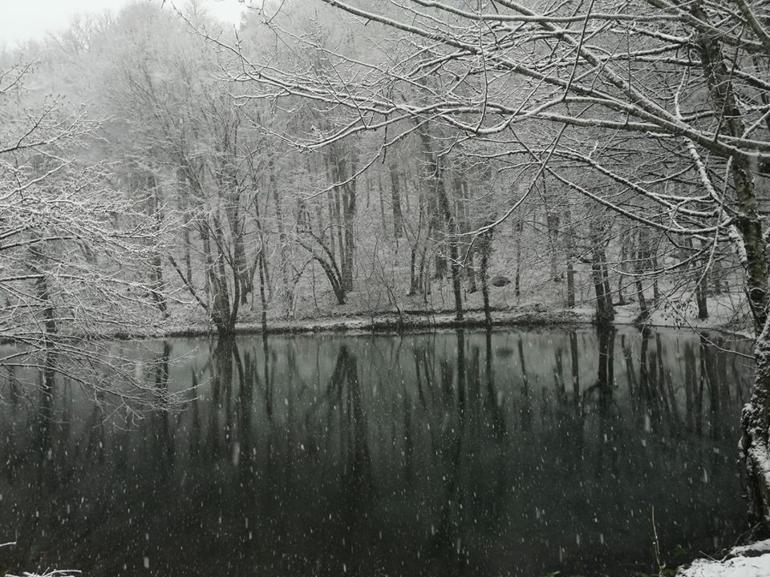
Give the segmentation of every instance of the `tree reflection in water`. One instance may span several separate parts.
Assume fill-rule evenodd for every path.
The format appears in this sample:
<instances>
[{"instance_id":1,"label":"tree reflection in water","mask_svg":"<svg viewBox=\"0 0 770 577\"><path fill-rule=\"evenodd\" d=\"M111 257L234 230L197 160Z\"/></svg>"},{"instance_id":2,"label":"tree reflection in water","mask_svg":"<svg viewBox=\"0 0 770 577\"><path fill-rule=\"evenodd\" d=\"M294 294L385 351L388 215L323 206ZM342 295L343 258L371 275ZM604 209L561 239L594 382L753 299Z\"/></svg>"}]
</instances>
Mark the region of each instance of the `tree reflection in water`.
<instances>
[{"instance_id":1,"label":"tree reflection in water","mask_svg":"<svg viewBox=\"0 0 770 577\"><path fill-rule=\"evenodd\" d=\"M47 369L37 376L37 394L30 396L18 371L2 375L0 411L0 457L5 466L0 482L1 540L18 542L18 546L0 551L0 571L69 566L100 575L394 575L536 575L560 569L564 574L624 574L654 568L650 514L653 506L664 558L671 563L730 542L743 528L743 510L735 474L736 417L749 389L751 366L723 349L738 345L677 332L539 331L452 332L398 337L253 337L215 342L180 340L158 344L146 374L163 400L175 393L189 397L184 406L161 405L132 419L118 418L105 399Z\"/></svg>"}]
</instances>

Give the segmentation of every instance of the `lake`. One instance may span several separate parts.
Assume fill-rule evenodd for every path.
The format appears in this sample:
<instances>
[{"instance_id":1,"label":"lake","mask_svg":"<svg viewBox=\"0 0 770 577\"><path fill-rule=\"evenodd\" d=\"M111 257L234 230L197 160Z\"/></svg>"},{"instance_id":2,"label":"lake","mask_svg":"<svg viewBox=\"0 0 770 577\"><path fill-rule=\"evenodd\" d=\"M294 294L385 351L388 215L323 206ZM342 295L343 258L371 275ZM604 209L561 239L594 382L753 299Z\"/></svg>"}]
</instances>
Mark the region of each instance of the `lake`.
<instances>
[{"instance_id":1,"label":"lake","mask_svg":"<svg viewBox=\"0 0 770 577\"><path fill-rule=\"evenodd\" d=\"M748 344L677 330L601 332L588 328L451 331L410 335L238 337L234 342L187 339L114 344L137 377L148 381L147 390L118 399L103 390L113 376L104 372L94 388L70 376L0 369L0 539L17 545L0 549L0 573L53 568L82 570L85 575L106 576L457 576L626 575L657 571L658 563L676 564L732 544L746 528L746 504L742 501L736 461L740 409L749 396L753 367Z\"/></svg>"}]
</instances>

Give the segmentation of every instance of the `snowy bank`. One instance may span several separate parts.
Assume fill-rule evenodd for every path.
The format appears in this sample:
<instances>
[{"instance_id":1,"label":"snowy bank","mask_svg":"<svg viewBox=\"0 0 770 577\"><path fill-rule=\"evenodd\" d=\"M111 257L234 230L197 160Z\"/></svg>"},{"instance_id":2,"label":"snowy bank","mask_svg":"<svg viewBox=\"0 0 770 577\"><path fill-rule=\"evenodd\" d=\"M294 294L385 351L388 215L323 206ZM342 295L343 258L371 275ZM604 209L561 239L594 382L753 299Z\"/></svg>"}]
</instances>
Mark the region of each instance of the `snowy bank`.
<instances>
[{"instance_id":1,"label":"snowy bank","mask_svg":"<svg viewBox=\"0 0 770 577\"><path fill-rule=\"evenodd\" d=\"M770 577L770 540L765 540L750 545L733 548L725 559L720 561L701 559L694 561L688 568L679 570L676 577Z\"/></svg>"},{"instance_id":2,"label":"snowy bank","mask_svg":"<svg viewBox=\"0 0 770 577\"><path fill-rule=\"evenodd\" d=\"M482 310L466 310L462 320L456 320L454 311L404 311L400 314L392 313L381 313L369 315L347 315L289 320L268 320L266 331L270 334L292 334L330 332L342 332L352 334L378 332L399 332L407 330L432 330L440 328L477 328L487 326ZM530 326L592 324L594 311L566 309L549 309L544 305L538 304L492 311L492 325L496 327L513 326ZM132 333L121 333L106 335L115 338L164 338L202 336L212 334L216 331L210 324L192 323L184 326L159 326L156 330L138 334ZM235 334L258 334L263 331L260 322L239 322L234 329Z\"/></svg>"}]
</instances>

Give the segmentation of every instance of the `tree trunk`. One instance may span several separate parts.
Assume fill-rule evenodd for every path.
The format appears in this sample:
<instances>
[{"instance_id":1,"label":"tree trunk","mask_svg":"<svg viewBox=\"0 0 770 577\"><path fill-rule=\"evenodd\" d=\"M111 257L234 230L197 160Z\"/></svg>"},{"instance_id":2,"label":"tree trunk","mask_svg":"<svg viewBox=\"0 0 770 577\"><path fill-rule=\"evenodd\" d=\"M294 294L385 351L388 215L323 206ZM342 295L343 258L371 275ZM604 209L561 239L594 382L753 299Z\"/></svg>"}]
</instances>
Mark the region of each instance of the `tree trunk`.
<instances>
[{"instance_id":1,"label":"tree trunk","mask_svg":"<svg viewBox=\"0 0 770 577\"><path fill-rule=\"evenodd\" d=\"M601 269L603 281L603 287L605 298L607 302L608 309L612 311L612 315L614 319L614 309L612 299L612 293L610 285L609 276L609 269L606 260L606 256L603 245L602 247L601 256Z\"/></svg>"},{"instance_id":2,"label":"tree trunk","mask_svg":"<svg viewBox=\"0 0 770 577\"><path fill-rule=\"evenodd\" d=\"M382 231L384 236L386 236L388 231L385 205L381 171L377 171L377 175L378 197L379 201L380 217Z\"/></svg>"},{"instance_id":3,"label":"tree trunk","mask_svg":"<svg viewBox=\"0 0 770 577\"><path fill-rule=\"evenodd\" d=\"M177 171L177 177L178 201L179 209L183 216L184 223L182 229L184 257L184 272L186 281L189 286L193 285L192 273L191 250L192 245L190 231L191 218L189 208L189 201L188 196L190 193L187 187L187 182L184 169L180 167Z\"/></svg>"},{"instance_id":4,"label":"tree trunk","mask_svg":"<svg viewBox=\"0 0 770 577\"><path fill-rule=\"evenodd\" d=\"M742 417L743 435L740 444L753 521L760 524L766 531L770 529L770 448L768 444L768 431L770 408L770 326L767 313L768 297L767 293L768 273L766 259L766 250L758 208L758 202L752 170L747 157L732 156L731 173L735 190L736 206L735 222L743 240L748 298L758 338L755 347L756 375L749 404L744 407ZM720 43L716 38L701 35L698 39L698 47L711 101L711 106L721 120L721 129L733 137L744 137L745 127L733 90L732 77L726 66ZM708 17L701 4L694 4L691 9L692 15L708 23Z\"/></svg>"},{"instance_id":5,"label":"tree trunk","mask_svg":"<svg viewBox=\"0 0 770 577\"><path fill-rule=\"evenodd\" d=\"M427 245L424 245L422 251L420 261L418 279L418 283L422 288L420 289L423 295L423 302L427 305L427 296L430 292L430 282L429 275L427 275L425 270L427 258Z\"/></svg>"},{"instance_id":6,"label":"tree trunk","mask_svg":"<svg viewBox=\"0 0 770 577\"><path fill-rule=\"evenodd\" d=\"M642 282L642 275L648 260L648 245L649 241L647 228L639 228L637 235L634 263L635 283L637 296L637 300L639 304L640 312L636 322L644 322L648 320L650 314Z\"/></svg>"},{"instance_id":7,"label":"tree trunk","mask_svg":"<svg viewBox=\"0 0 770 577\"><path fill-rule=\"evenodd\" d=\"M211 250L211 245L209 231L207 224L199 221L197 224L199 233L203 246L205 268L204 271L204 286L208 304L211 305L213 301L213 288L211 284L211 272L213 269L213 258Z\"/></svg>"},{"instance_id":8,"label":"tree trunk","mask_svg":"<svg viewBox=\"0 0 770 577\"><path fill-rule=\"evenodd\" d=\"M479 249L481 256L480 274L481 278L481 286L484 310L485 322L489 328L492 324L491 312L489 299L488 276L488 262L491 251L492 237L493 231L490 229L482 234L479 240L480 244Z\"/></svg>"},{"instance_id":9,"label":"tree trunk","mask_svg":"<svg viewBox=\"0 0 770 577\"><path fill-rule=\"evenodd\" d=\"M230 293L225 268L226 257L223 252L223 235L218 217L212 217L213 223L212 230L215 236L216 257L214 258L211 252L210 230L207 223L201 223L199 229L204 242L204 247L208 247L207 257L208 263L207 272L208 284L210 291L210 305L209 310L211 318L220 336L232 335L238 308L238 282L233 283L236 293L231 309Z\"/></svg>"},{"instance_id":10,"label":"tree trunk","mask_svg":"<svg viewBox=\"0 0 770 577\"><path fill-rule=\"evenodd\" d=\"M478 288L476 280L476 274L474 260L474 252L470 246L466 249L465 258L465 270L468 283L468 291L470 294L477 292Z\"/></svg>"},{"instance_id":11,"label":"tree trunk","mask_svg":"<svg viewBox=\"0 0 770 577\"><path fill-rule=\"evenodd\" d=\"M352 291L354 283L353 276L355 244L354 224L356 209L356 197L353 183L345 187L344 202L345 240L345 250L344 257L342 262L343 268L342 272L343 276L343 287L348 292Z\"/></svg>"},{"instance_id":12,"label":"tree trunk","mask_svg":"<svg viewBox=\"0 0 770 577\"><path fill-rule=\"evenodd\" d=\"M770 446L768 442L768 430L770 423L770 320L766 319L763 329L757 339L754 351L756 371L750 402L744 407L742 417L742 437L740 443L740 453L745 476L744 481L748 489L751 522L760 524L766 532L770 529L770 459Z\"/></svg>"},{"instance_id":13,"label":"tree trunk","mask_svg":"<svg viewBox=\"0 0 770 577\"><path fill-rule=\"evenodd\" d=\"M560 220L558 215L552 209L552 203L548 191L545 171L542 176L543 190L543 198L545 214L549 256L550 270L550 280L553 282L561 282L561 276L558 271L558 261L557 246Z\"/></svg>"},{"instance_id":14,"label":"tree trunk","mask_svg":"<svg viewBox=\"0 0 770 577\"><path fill-rule=\"evenodd\" d=\"M596 317L597 323L601 325L610 323L614 317L614 312L605 261L606 261L603 236L599 224L594 221L591 222L592 270L592 277L594 285L596 298Z\"/></svg>"},{"instance_id":15,"label":"tree trunk","mask_svg":"<svg viewBox=\"0 0 770 577\"><path fill-rule=\"evenodd\" d=\"M516 254L516 264L514 285L515 289L515 296L518 303L520 296L521 264L522 246L523 224L520 218L514 223Z\"/></svg>"},{"instance_id":16,"label":"tree trunk","mask_svg":"<svg viewBox=\"0 0 770 577\"><path fill-rule=\"evenodd\" d=\"M617 285L618 305L623 306L627 304L623 288L623 279L624 279L630 252L629 247L630 233L623 227L620 233L620 260L619 264L620 272L618 276Z\"/></svg>"},{"instance_id":17,"label":"tree trunk","mask_svg":"<svg viewBox=\"0 0 770 577\"><path fill-rule=\"evenodd\" d=\"M401 206L401 202L400 183L398 170L396 164L392 161L389 167L391 183L391 197L393 218L394 238L399 240L403 235L403 218Z\"/></svg>"},{"instance_id":18,"label":"tree trunk","mask_svg":"<svg viewBox=\"0 0 770 577\"><path fill-rule=\"evenodd\" d=\"M268 167L270 184L276 218L276 222L279 234L280 252L280 264L281 280L283 289L284 305L284 315L287 319L291 313L291 307L293 300L293 288L289 281L288 267L289 259L287 237L284 226L282 205L281 200L279 195L274 163L271 156Z\"/></svg>"},{"instance_id":19,"label":"tree trunk","mask_svg":"<svg viewBox=\"0 0 770 577\"><path fill-rule=\"evenodd\" d=\"M695 293L698 312L698 319L703 320L707 319L709 316L708 312L707 299L705 284L706 277L701 278L699 273L696 282Z\"/></svg>"},{"instance_id":20,"label":"tree trunk","mask_svg":"<svg viewBox=\"0 0 770 577\"><path fill-rule=\"evenodd\" d=\"M454 181L454 213L457 224L455 227L458 232L466 233L471 230L470 219L468 211L469 198L468 197L468 185L461 174L455 174ZM474 258L474 244L467 240L460 241L458 236L458 243L461 249L463 256L463 267L467 282L467 291L472 294L478 291Z\"/></svg>"},{"instance_id":21,"label":"tree trunk","mask_svg":"<svg viewBox=\"0 0 770 577\"><path fill-rule=\"evenodd\" d=\"M576 257L575 240L575 232L569 204L567 200L565 207L566 231L564 236L566 252L566 282L567 288L566 303L567 307L571 308L575 307L576 302L575 293L575 277L574 262Z\"/></svg>"},{"instance_id":22,"label":"tree trunk","mask_svg":"<svg viewBox=\"0 0 770 577\"><path fill-rule=\"evenodd\" d=\"M333 191L333 208L332 219L337 225L337 240L339 247L341 278L343 291L349 292L353 290L353 284L354 252L355 248L354 229L356 210L356 180L354 176L356 169L356 163L355 154L351 151L351 158L347 158L341 144L337 143L329 147L329 157L327 161L330 172L330 179L335 187Z\"/></svg>"},{"instance_id":23,"label":"tree trunk","mask_svg":"<svg viewBox=\"0 0 770 577\"><path fill-rule=\"evenodd\" d=\"M438 159L431 149L430 137L426 127L419 131L422 147L424 166L424 180L427 191L427 214L429 218L429 228L436 236L436 250L434 256L434 273L436 279L442 279L446 276L447 268L447 261L443 246L446 242L446 236L451 236L450 232L445 230L446 221L443 207L441 203L441 195L445 198L444 181Z\"/></svg>"},{"instance_id":24,"label":"tree trunk","mask_svg":"<svg viewBox=\"0 0 770 577\"><path fill-rule=\"evenodd\" d=\"M722 266L720 256L717 251L708 276L709 276L713 287L713 295L721 295L724 290L729 290L723 286L723 278L726 273L722 270Z\"/></svg>"},{"instance_id":25,"label":"tree trunk","mask_svg":"<svg viewBox=\"0 0 770 577\"><path fill-rule=\"evenodd\" d=\"M706 284L708 276L705 267L707 263L702 256L693 261L691 268L692 279L695 284L694 291L698 313L698 319L703 320L708 319L708 314L706 294ZM697 251L691 238L687 238L686 243L693 254Z\"/></svg>"},{"instance_id":26,"label":"tree trunk","mask_svg":"<svg viewBox=\"0 0 770 577\"><path fill-rule=\"evenodd\" d=\"M455 303L455 317L458 321L463 319L462 289L461 285L458 243L458 229L456 219L452 212L447 193L443 176L443 172L437 157L431 150L429 136L424 129L420 133L423 146L423 151L427 161L426 166L426 175L429 183L429 187L437 201L437 207L446 227L450 264L451 277ZM442 266L446 266L446 260Z\"/></svg>"},{"instance_id":27,"label":"tree trunk","mask_svg":"<svg viewBox=\"0 0 770 577\"><path fill-rule=\"evenodd\" d=\"M596 319L599 324L607 324L612 320L613 316L612 311L607 308L607 302L602 275L602 269L599 258L595 253L591 264L592 268L592 277L595 289L596 305Z\"/></svg>"},{"instance_id":28,"label":"tree trunk","mask_svg":"<svg viewBox=\"0 0 770 577\"><path fill-rule=\"evenodd\" d=\"M410 286L409 291L407 296L412 296L418 293L419 288L418 279L416 273L416 265L417 245L412 245L410 253Z\"/></svg>"},{"instance_id":29,"label":"tree trunk","mask_svg":"<svg viewBox=\"0 0 770 577\"><path fill-rule=\"evenodd\" d=\"M154 250L152 256L150 266L150 274L149 289L154 302L164 319L168 317L168 306L165 293L165 285L163 277L162 261L160 251ZM156 235L161 235L162 222L163 218L160 212L160 202L157 182L154 176L150 175L147 180L148 188L146 192L147 196L147 213L153 220L154 231Z\"/></svg>"},{"instance_id":30,"label":"tree trunk","mask_svg":"<svg viewBox=\"0 0 770 577\"><path fill-rule=\"evenodd\" d=\"M238 304L246 304L248 300L248 295L252 290L252 278L250 268L246 256L244 237L245 224L241 212L241 190L236 181L234 170L234 159L228 158L223 160L224 165L218 178L220 199L224 202L224 213L230 236L232 249L228 264L233 273L234 290L233 294L237 293ZM220 253L224 251L224 229L220 225L218 229L221 240L218 244Z\"/></svg>"},{"instance_id":31,"label":"tree trunk","mask_svg":"<svg viewBox=\"0 0 770 577\"><path fill-rule=\"evenodd\" d=\"M258 260L259 278L259 282L261 309L261 323L263 336L267 334L267 301L265 291L265 267L264 248L261 248Z\"/></svg>"},{"instance_id":32,"label":"tree trunk","mask_svg":"<svg viewBox=\"0 0 770 577\"><path fill-rule=\"evenodd\" d=\"M50 291L50 284L48 274L42 264L47 260L47 256L34 244L30 244L29 253L30 258L29 263L30 268L34 274L38 275L35 281L35 290L37 299L42 306L42 311L45 342L48 346L50 337L58 332L55 310Z\"/></svg>"},{"instance_id":33,"label":"tree trunk","mask_svg":"<svg viewBox=\"0 0 770 577\"><path fill-rule=\"evenodd\" d=\"M731 171L735 190L737 214L735 219L736 225L742 236L746 257L745 264L748 296L756 332L763 330L767 316L768 297L767 293L768 275L766 259L766 247L763 240L754 180L749 160L742 156L732 156ZM702 35L697 40L703 69L708 85L712 108L721 119L721 129L732 137L744 137L745 127L734 93L731 74L727 68L719 41ZM699 4L694 4L692 10L692 14L703 21L708 22L708 16Z\"/></svg>"}]
</instances>

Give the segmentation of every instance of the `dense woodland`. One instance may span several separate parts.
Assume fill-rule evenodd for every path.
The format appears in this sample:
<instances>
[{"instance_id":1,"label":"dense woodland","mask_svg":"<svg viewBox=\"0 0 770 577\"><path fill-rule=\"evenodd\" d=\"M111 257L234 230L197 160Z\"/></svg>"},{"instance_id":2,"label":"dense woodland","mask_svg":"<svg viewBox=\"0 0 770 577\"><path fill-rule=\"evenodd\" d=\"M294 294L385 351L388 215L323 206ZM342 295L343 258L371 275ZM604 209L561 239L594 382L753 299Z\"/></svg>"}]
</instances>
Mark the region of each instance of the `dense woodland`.
<instances>
[{"instance_id":1,"label":"dense woodland","mask_svg":"<svg viewBox=\"0 0 770 577\"><path fill-rule=\"evenodd\" d=\"M97 352L83 353L82 338L208 323L221 335L232 334L237 323L358 314L452 311L459 322L469 309L484 310L490 324L496 310L537 302L551 308L592 307L599 323L611 322L618 306L630 306L641 324L658 310L684 325L718 305L758 334L758 375L753 402L744 415L747 478L754 479L756 518L768 519L768 386L770 376L765 205L770 168L770 13L756 0L630 1L394 0L252 2L238 30L224 28L194 3L137 2L113 17L80 19L64 33L0 53L0 332L19 346L0 361L53 370L52 354L92 368Z\"/></svg>"}]
</instances>

